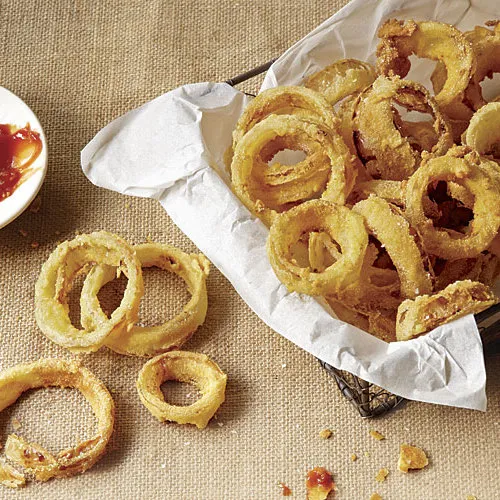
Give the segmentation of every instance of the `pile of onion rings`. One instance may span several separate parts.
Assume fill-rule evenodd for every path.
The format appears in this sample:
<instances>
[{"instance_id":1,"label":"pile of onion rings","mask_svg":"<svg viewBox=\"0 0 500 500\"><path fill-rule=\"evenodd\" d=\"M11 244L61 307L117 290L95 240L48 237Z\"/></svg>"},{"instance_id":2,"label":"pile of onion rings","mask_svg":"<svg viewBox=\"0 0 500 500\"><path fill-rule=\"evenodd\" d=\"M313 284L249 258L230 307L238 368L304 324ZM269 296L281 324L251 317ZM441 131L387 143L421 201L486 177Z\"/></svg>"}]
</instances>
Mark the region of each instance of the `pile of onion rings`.
<instances>
[{"instance_id":1,"label":"pile of onion rings","mask_svg":"<svg viewBox=\"0 0 500 500\"><path fill-rule=\"evenodd\" d=\"M103 231L85 235L81 235L72 240L61 243L52 253L43 266L35 288L36 319L39 327L48 338L74 352L94 352L104 345L119 353L140 356L153 356L159 353L179 348L205 320L207 309L206 279L209 273L209 262L202 254L188 254L168 245L153 243L132 246L117 236ZM143 291L142 268L154 266L176 274L185 281L191 298L181 313L158 326L148 327L137 326L139 306ZM102 311L97 294L106 283L123 273L129 279L120 305L109 317ZM69 317L68 295L76 277L83 273L87 273L80 298L82 330L73 326Z\"/></svg>"},{"instance_id":2,"label":"pile of onion rings","mask_svg":"<svg viewBox=\"0 0 500 500\"><path fill-rule=\"evenodd\" d=\"M234 132L231 170L233 189L248 209L270 227L267 250L275 274L289 290L324 298L337 317L387 341L408 340L469 312L476 313L497 301L491 289L500 272L500 104L486 102L479 84L500 70L500 25L495 21L466 33L444 23L389 20L380 27L376 69L366 62L343 58L304 78L303 87L279 87L261 92L242 114ZM436 62L431 91L415 81L406 80L413 55ZM283 151L300 151L305 159L285 165Z\"/></svg>"}]
</instances>

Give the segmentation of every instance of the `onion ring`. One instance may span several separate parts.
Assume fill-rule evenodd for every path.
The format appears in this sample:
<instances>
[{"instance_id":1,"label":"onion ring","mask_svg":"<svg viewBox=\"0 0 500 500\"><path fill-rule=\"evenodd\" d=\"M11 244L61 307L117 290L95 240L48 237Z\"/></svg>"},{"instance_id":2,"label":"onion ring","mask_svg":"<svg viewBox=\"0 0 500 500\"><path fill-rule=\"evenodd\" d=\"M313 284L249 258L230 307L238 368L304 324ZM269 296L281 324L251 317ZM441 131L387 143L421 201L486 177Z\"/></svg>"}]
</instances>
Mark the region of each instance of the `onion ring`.
<instances>
[{"instance_id":1,"label":"onion ring","mask_svg":"<svg viewBox=\"0 0 500 500\"><path fill-rule=\"evenodd\" d=\"M332 106L345 98L363 90L371 84L375 79L377 75L374 67L367 63L356 59L341 59L308 77L305 81L304 86L321 93Z\"/></svg>"},{"instance_id":2,"label":"onion ring","mask_svg":"<svg viewBox=\"0 0 500 500\"><path fill-rule=\"evenodd\" d=\"M414 300L405 300L398 308L396 327L396 334L399 341L411 339L427 332L441 325L452 321L468 314L476 314L495 304L497 300L490 288L481 283L468 280L455 282L436 294L419 296Z\"/></svg>"},{"instance_id":3,"label":"onion ring","mask_svg":"<svg viewBox=\"0 0 500 500\"><path fill-rule=\"evenodd\" d=\"M273 114L294 114L307 119L309 121L325 126L330 129L335 129L337 125L337 119L333 109L321 94L313 90L307 88L296 86L281 86L266 90L257 95L249 104L239 119L233 134L233 150L236 150L237 145L246 133L256 125L267 117Z\"/></svg>"},{"instance_id":4,"label":"onion ring","mask_svg":"<svg viewBox=\"0 0 500 500\"><path fill-rule=\"evenodd\" d=\"M403 78L408 74L411 64L408 57L413 54L420 57L442 62L446 69L446 78L440 91L436 94L435 99L440 108L449 116L456 119L463 119L470 118L472 111L461 103L465 91L474 72L476 63L473 51L470 43L460 31L448 24L431 21L416 22L411 20L406 22L390 19L379 30L378 35L381 41L377 49L377 65L380 73L390 75L396 74Z\"/></svg>"},{"instance_id":5,"label":"onion ring","mask_svg":"<svg viewBox=\"0 0 500 500\"><path fill-rule=\"evenodd\" d=\"M179 314L160 325L151 327L142 327L138 326L125 330L114 330L111 335L106 338L105 345L118 353L141 356L154 356L161 352L178 348L188 339L205 320L207 309L207 300L206 279L209 273L210 263L202 254L187 254L172 246L155 243L146 243L134 247L142 267L157 267L176 274L184 280L192 297ZM96 265L90 270L82 288L81 299L81 322L86 328L90 328L93 324L105 322L107 318L101 307L97 296L101 288L116 277L116 269L109 266Z\"/></svg>"},{"instance_id":6,"label":"onion ring","mask_svg":"<svg viewBox=\"0 0 500 500\"><path fill-rule=\"evenodd\" d=\"M182 424L194 424L200 429L205 428L209 421L224 401L227 377L216 364L205 355L186 351L170 351L149 360L140 371L137 382L137 387L140 399L144 405L160 422L173 421ZM201 396L196 402L188 406L177 406L166 403L160 388L161 384L168 380L175 380L181 382L193 384L199 389Z\"/></svg>"},{"instance_id":7,"label":"onion ring","mask_svg":"<svg viewBox=\"0 0 500 500\"><path fill-rule=\"evenodd\" d=\"M466 131L465 130L463 141L465 145L469 146L481 155L491 155L494 144L500 141L500 102L492 102L483 106L474 114Z\"/></svg>"},{"instance_id":8,"label":"onion ring","mask_svg":"<svg viewBox=\"0 0 500 500\"><path fill-rule=\"evenodd\" d=\"M231 168L233 185L236 194L252 213L263 220L264 224L271 225L276 215L308 199L320 196L325 199L343 204L353 186L356 174L353 157L338 133L325 127L305 121L293 116L269 116L255 126L239 141L235 151ZM268 165L260 155L263 149L271 142L285 137L294 142L298 149L308 152L311 157L293 166L272 166L279 171L276 180L273 185L265 175Z\"/></svg>"},{"instance_id":9,"label":"onion ring","mask_svg":"<svg viewBox=\"0 0 500 500\"><path fill-rule=\"evenodd\" d=\"M495 179L497 168L497 164L480 157L476 154L467 152L465 148L454 148L445 156L431 159L423 164L408 181L406 192L406 209L405 213L410 223L422 236L427 253L446 259L474 258L488 247L498 232L500 225L500 207L498 202L500 195L500 183ZM474 197L473 213L474 217L467 229L466 234L444 228L435 227L432 221L425 214L423 199L426 195L429 184L440 180L448 182L452 181L465 187Z\"/></svg>"},{"instance_id":10,"label":"onion ring","mask_svg":"<svg viewBox=\"0 0 500 500\"><path fill-rule=\"evenodd\" d=\"M409 139L403 135L396 125L392 100L410 110L411 109L425 113L430 113L434 118L433 126L438 139L430 153L437 156L444 154L453 144L449 127L438 107L425 88L417 83L399 79L399 77L388 78L381 75L369 88L359 95L355 105L354 122L354 132L355 144L361 159L370 175L376 178L401 181L406 179L419 167L422 157L421 147L415 148Z\"/></svg>"},{"instance_id":11,"label":"onion ring","mask_svg":"<svg viewBox=\"0 0 500 500\"><path fill-rule=\"evenodd\" d=\"M99 349L113 330L131 328L137 319L139 303L143 293L143 283L140 263L133 249L122 239L115 235L102 231L86 235L81 235L70 241L64 242L57 246L43 266L35 288L35 315L38 326L50 340L74 352L92 352ZM121 304L113 313L110 318L95 324L91 330L79 330L73 326L69 317L68 296L76 276L87 269L91 263L107 264L124 271L129 280Z\"/></svg>"},{"instance_id":12,"label":"onion ring","mask_svg":"<svg viewBox=\"0 0 500 500\"><path fill-rule=\"evenodd\" d=\"M8 459L24 467L40 481L46 481L53 477L65 477L83 472L95 464L105 451L113 430L115 409L113 399L104 385L92 372L81 366L79 362L53 359L41 359L33 363L17 365L0 373L0 412L13 404L23 392L31 389L52 386L75 388L81 392L91 405L98 422L98 432L94 437L66 450L59 452L57 456L52 455L38 445L29 443L15 435L8 436L5 453Z\"/></svg>"},{"instance_id":13,"label":"onion ring","mask_svg":"<svg viewBox=\"0 0 500 500\"><path fill-rule=\"evenodd\" d=\"M401 283L401 293L404 298L414 298L419 295L432 292L432 281L429 273L425 270L421 252L415 241L416 232L410 226L406 219L399 213L397 208L391 205L386 201L375 196L371 196L366 200L362 201L353 206L353 211L363 216L369 233L379 240L391 258L393 263L397 270Z\"/></svg>"},{"instance_id":14,"label":"onion ring","mask_svg":"<svg viewBox=\"0 0 500 500\"><path fill-rule=\"evenodd\" d=\"M405 188L405 182L386 180L371 180L363 182L356 183L348 201L353 204L358 202L367 198L372 194L388 201L400 207L404 207L405 196L404 192Z\"/></svg>"},{"instance_id":15,"label":"onion ring","mask_svg":"<svg viewBox=\"0 0 500 500\"><path fill-rule=\"evenodd\" d=\"M352 212L346 207L337 205L321 200L311 200L300 205L277 217L270 230L267 243L268 256L275 273L281 282L285 284L289 291L295 291L312 295L334 295L357 283L359 279L361 267L368 242L368 237L362 217ZM309 267L300 267L291 255L291 248L303 236L313 232L324 232L340 246L341 257L322 272L315 272Z\"/></svg>"}]
</instances>

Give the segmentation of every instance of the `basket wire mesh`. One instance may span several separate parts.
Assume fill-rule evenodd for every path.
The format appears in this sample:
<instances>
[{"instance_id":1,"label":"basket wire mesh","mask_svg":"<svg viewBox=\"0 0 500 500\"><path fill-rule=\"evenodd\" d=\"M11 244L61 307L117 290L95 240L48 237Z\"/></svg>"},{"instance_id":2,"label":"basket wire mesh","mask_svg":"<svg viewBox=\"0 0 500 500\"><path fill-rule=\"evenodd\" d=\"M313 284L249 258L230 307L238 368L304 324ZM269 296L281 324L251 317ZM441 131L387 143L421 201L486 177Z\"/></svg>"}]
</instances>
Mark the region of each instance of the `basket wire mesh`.
<instances>
[{"instance_id":1,"label":"basket wire mesh","mask_svg":"<svg viewBox=\"0 0 500 500\"><path fill-rule=\"evenodd\" d=\"M371 418L380 417L403 405L405 398L391 393L386 390L368 382L346 371L340 370L319 359L320 364L335 381L338 388L343 396L355 407L362 418ZM500 354L500 304L497 304L474 316L482 337L485 348L485 355L495 355ZM276 59L273 59L261 65L225 81L229 86L236 86L267 71ZM244 92L248 95L254 96L254 94Z\"/></svg>"}]
</instances>

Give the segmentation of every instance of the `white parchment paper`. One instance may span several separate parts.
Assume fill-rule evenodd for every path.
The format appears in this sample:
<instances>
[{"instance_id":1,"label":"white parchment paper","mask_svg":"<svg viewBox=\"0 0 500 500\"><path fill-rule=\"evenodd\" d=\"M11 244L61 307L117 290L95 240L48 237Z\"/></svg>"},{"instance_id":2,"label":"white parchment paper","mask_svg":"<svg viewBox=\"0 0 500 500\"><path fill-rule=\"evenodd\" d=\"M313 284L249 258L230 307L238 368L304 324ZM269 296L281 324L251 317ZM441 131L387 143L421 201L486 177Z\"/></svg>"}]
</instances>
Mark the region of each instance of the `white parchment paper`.
<instances>
[{"instance_id":1,"label":"white parchment paper","mask_svg":"<svg viewBox=\"0 0 500 500\"><path fill-rule=\"evenodd\" d=\"M240 295L259 317L274 330L315 356L338 368L351 372L396 394L415 400L482 410L486 409L485 383L486 379L481 339L472 315L436 329L425 336L409 341L389 344L334 318L313 298L288 292L275 276L267 257L265 247L268 229L252 216L231 191L229 177L222 158L231 141L231 133L249 98L226 84L198 83L178 88L115 120L98 133L81 153L82 170L94 184L125 194L157 199L180 228L230 281ZM265 78L263 88L286 84L300 84L305 76L340 58L351 57L373 61L377 42L376 34L379 24L392 17L421 20L433 19L455 24L462 29L470 29L475 25L500 16L500 6L488 1L354 0L287 51L272 67ZM427 70L423 65L419 77L424 77Z\"/></svg>"}]
</instances>

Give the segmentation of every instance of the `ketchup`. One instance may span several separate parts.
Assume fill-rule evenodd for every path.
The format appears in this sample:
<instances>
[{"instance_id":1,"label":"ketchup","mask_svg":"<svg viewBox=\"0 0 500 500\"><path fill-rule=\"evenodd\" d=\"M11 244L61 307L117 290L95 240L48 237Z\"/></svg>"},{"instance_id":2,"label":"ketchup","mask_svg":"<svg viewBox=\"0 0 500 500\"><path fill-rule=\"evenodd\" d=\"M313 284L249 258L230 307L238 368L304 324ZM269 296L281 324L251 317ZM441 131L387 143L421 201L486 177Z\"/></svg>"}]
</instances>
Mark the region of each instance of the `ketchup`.
<instances>
[{"instance_id":1,"label":"ketchup","mask_svg":"<svg viewBox=\"0 0 500 500\"><path fill-rule=\"evenodd\" d=\"M27 169L35 160L39 155L42 149L42 144L39 133L32 131L28 123L24 128L19 129L12 125L6 124L0 124L0 201L10 196L22 181L23 175Z\"/></svg>"}]
</instances>

